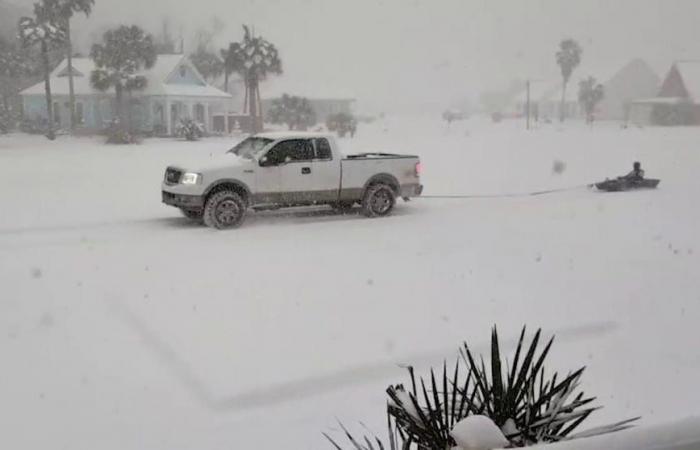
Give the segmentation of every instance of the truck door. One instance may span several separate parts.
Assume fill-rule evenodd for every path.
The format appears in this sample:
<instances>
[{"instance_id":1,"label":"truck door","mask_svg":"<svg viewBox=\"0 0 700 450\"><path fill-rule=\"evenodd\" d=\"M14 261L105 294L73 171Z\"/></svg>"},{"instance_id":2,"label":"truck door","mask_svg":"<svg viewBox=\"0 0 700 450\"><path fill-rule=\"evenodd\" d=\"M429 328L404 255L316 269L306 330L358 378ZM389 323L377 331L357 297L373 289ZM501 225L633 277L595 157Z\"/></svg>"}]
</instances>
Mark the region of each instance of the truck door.
<instances>
[{"instance_id":1,"label":"truck door","mask_svg":"<svg viewBox=\"0 0 700 450\"><path fill-rule=\"evenodd\" d=\"M291 204L308 202L313 189L312 163L314 152L312 142L307 139L293 139L280 142L266 153L266 166L275 168L277 180L277 191L272 203ZM271 170L270 175L274 176Z\"/></svg>"},{"instance_id":2,"label":"truck door","mask_svg":"<svg viewBox=\"0 0 700 450\"><path fill-rule=\"evenodd\" d=\"M340 159L334 160L329 141L325 138L313 138L314 150L314 158L312 167L313 175L314 200L320 202L335 201L338 199L340 184Z\"/></svg>"}]
</instances>

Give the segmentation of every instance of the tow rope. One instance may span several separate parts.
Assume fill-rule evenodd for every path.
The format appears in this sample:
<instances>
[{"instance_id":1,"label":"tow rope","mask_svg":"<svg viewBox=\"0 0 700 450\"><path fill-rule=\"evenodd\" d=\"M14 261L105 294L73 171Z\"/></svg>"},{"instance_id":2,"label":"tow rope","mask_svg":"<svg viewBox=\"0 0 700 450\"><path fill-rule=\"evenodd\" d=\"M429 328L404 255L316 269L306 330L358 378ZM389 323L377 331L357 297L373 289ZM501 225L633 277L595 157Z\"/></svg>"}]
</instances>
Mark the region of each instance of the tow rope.
<instances>
[{"instance_id":1,"label":"tow rope","mask_svg":"<svg viewBox=\"0 0 700 450\"><path fill-rule=\"evenodd\" d=\"M454 195L450 194L442 195L422 195L415 198L434 199L471 199L494 198L502 198L525 197L542 195L563 192L577 190L584 188L591 188L595 184L584 184L586 185L581 185L563 188L544 190L519 193L493 194L468 194Z\"/></svg>"}]
</instances>

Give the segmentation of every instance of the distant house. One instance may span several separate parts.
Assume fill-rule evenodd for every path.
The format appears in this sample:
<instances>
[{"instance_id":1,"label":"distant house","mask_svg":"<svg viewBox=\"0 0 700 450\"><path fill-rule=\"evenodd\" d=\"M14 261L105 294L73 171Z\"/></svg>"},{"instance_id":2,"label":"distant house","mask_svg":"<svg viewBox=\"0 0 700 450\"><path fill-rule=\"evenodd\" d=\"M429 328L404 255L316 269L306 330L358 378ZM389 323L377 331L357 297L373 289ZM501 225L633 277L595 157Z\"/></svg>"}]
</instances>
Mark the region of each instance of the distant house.
<instances>
[{"instance_id":1,"label":"distant house","mask_svg":"<svg viewBox=\"0 0 700 450\"><path fill-rule=\"evenodd\" d=\"M529 96L530 116L533 121L552 121L559 118L559 113L561 106L562 84L561 82L538 81L531 82ZM564 105L567 118L578 118L582 117L582 111L576 97L576 93L572 87L574 83L570 82L567 86L567 93ZM523 89L512 101L510 110L506 112L506 115L518 117L523 117L527 114L528 96L527 89Z\"/></svg>"},{"instance_id":2,"label":"distant house","mask_svg":"<svg viewBox=\"0 0 700 450\"><path fill-rule=\"evenodd\" d=\"M635 100L654 96L658 91L660 83L660 78L648 64L643 59L634 59L625 65L604 83L604 97L597 107L595 114L596 120L628 120L629 118L632 104Z\"/></svg>"},{"instance_id":3,"label":"distant house","mask_svg":"<svg viewBox=\"0 0 700 450\"><path fill-rule=\"evenodd\" d=\"M681 61L673 64L665 78L658 93L655 97L638 99L634 103L635 116L638 122L667 126L678 125L700 125L700 61Z\"/></svg>"},{"instance_id":4,"label":"distant house","mask_svg":"<svg viewBox=\"0 0 700 450\"><path fill-rule=\"evenodd\" d=\"M618 70L608 79L594 75L599 82L603 82L605 95L602 101L596 106L595 120L625 120L630 116L632 106L637 99L653 96L658 92L660 81L658 76L644 60L634 59ZM530 117L534 120L558 119L561 99L561 82L533 81L530 88ZM565 105L567 118L584 118L584 112L578 101L578 81L585 77L581 74L579 78L573 77L568 84ZM510 114L519 117L523 117L527 110L527 93L524 88L513 100Z\"/></svg>"},{"instance_id":5,"label":"distant house","mask_svg":"<svg viewBox=\"0 0 700 450\"><path fill-rule=\"evenodd\" d=\"M131 110L132 126L139 131L172 136L180 119L191 118L203 124L207 131L213 130L213 118L218 114L228 113L232 96L208 84L202 76L184 55L159 55L153 68L142 73L147 79L146 89L126 94ZM89 131L100 131L115 117L115 95L113 89L103 93L93 88L90 82L90 74L96 68L91 58L73 58L74 90L76 98L76 115L82 129ZM69 95L67 63L65 59L52 73L50 78L54 104L54 121L59 127L68 128L70 123ZM47 111L43 81L21 92L25 120L47 121Z\"/></svg>"}]
</instances>

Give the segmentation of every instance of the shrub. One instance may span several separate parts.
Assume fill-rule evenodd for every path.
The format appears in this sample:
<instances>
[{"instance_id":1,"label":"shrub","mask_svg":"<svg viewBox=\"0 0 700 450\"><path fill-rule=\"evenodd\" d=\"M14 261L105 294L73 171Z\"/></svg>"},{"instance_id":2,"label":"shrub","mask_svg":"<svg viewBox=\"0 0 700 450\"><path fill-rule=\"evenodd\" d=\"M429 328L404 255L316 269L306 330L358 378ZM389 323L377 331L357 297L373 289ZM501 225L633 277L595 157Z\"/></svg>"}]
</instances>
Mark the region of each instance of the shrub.
<instances>
[{"instance_id":1,"label":"shrub","mask_svg":"<svg viewBox=\"0 0 700 450\"><path fill-rule=\"evenodd\" d=\"M483 358L476 359L468 345L464 344L453 370L448 370L445 362L440 377L431 369L429 378L416 379L413 368L408 368L411 384L409 390L400 384L388 387L387 415L389 436L388 448L394 450L416 447L420 449L441 450L457 446L450 433L456 424L469 416L480 415L488 417L498 426L511 445L517 447L609 433L630 427L637 417L577 434L572 434L598 407L589 406L595 399L577 391L584 368L580 368L561 377L556 373L550 376L545 369L544 364L553 342L553 336L539 352L541 330L537 330L529 344L525 344L525 328L523 328L510 365L502 360L497 332L495 326L492 333L490 366L488 371ZM360 442L342 427L355 449L372 449L371 440L365 436ZM342 449L331 437L325 435L337 449ZM375 437L381 448L383 444ZM460 360L465 368L461 369Z\"/></svg>"},{"instance_id":2,"label":"shrub","mask_svg":"<svg viewBox=\"0 0 700 450\"><path fill-rule=\"evenodd\" d=\"M138 142L137 137L121 126L118 119L114 119L109 122L107 129L104 131L107 136L107 144L133 144Z\"/></svg>"},{"instance_id":3,"label":"shrub","mask_svg":"<svg viewBox=\"0 0 700 450\"><path fill-rule=\"evenodd\" d=\"M276 124L286 124L290 130L305 130L317 123L316 113L307 98L283 94L281 98L272 101L272 105L268 113L268 117L271 123Z\"/></svg>"},{"instance_id":4,"label":"shrub","mask_svg":"<svg viewBox=\"0 0 700 450\"><path fill-rule=\"evenodd\" d=\"M182 119L176 128L176 135L188 141L195 141L201 138L204 134L204 129L202 125L198 123L191 119Z\"/></svg>"},{"instance_id":5,"label":"shrub","mask_svg":"<svg viewBox=\"0 0 700 450\"><path fill-rule=\"evenodd\" d=\"M333 114L328 116L326 122L326 126L329 131L336 132L339 137L344 137L349 133L353 138L356 131L357 123L354 117L348 113L340 112L342 113Z\"/></svg>"},{"instance_id":6,"label":"shrub","mask_svg":"<svg viewBox=\"0 0 700 450\"><path fill-rule=\"evenodd\" d=\"M12 118L10 112L3 106L5 105L0 104L0 134L5 134L11 129L12 125Z\"/></svg>"}]
</instances>

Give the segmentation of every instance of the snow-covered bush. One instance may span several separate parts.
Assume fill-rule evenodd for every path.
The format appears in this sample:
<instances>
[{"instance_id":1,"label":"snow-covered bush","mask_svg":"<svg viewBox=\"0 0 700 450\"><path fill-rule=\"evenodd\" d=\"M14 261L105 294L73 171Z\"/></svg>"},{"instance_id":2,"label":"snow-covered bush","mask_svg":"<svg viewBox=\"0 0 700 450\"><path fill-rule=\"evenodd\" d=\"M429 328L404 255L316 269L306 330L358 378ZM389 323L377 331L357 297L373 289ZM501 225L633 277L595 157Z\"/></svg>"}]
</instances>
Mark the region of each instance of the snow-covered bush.
<instances>
[{"instance_id":1,"label":"snow-covered bush","mask_svg":"<svg viewBox=\"0 0 700 450\"><path fill-rule=\"evenodd\" d=\"M115 118L111 121L105 131L105 133L107 136L107 144L133 144L139 142L135 135L131 134L125 127L121 126L119 120Z\"/></svg>"},{"instance_id":2,"label":"snow-covered bush","mask_svg":"<svg viewBox=\"0 0 700 450\"><path fill-rule=\"evenodd\" d=\"M351 114L342 112L335 114L329 115L326 120L326 126L329 131L336 132L339 137L345 137L346 134L350 134L352 138L356 132L357 125L357 121Z\"/></svg>"},{"instance_id":3,"label":"snow-covered bush","mask_svg":"<svg viewBox=\"0 0 700 450\"><path fill-rule=\"evenodd\" d=\"M204 133L204 129L203 125L191 119L182 119L180 123L176 126L176 135L185 139L188 141L195 141L203 137Z\"/></svg>"},{"instance_id":4,"label":"snow-covered bush","mask_svg":"<svg viewBox=\"0 0 700 450\"><path fill-rule=\"evenodd\" d=\"M289 130L305 130L315 125L317 121L316 114L310 103L306 98L295 96L291 96L287 94L283 94L281 98L273 100L272 105L268 112L268 117L271 123L276 124L284 124L288 126Z\"/></svg>"},{"instance_id":5,"label":"snow-covered bush","mask_svg":"<svg viewBox=\"0 0 700 450\"><path fill-rule=\"evenodd\" d=\"M10 130L12 122L10 112L6 110L3 104L0 103L0 134L5 134Z\"/></svg>"},{"instance_id":6,"label":"snow-covered bush","mask_svg":"<svg viewBox=\"0 0 700 450\"><path fill-rule=\"evenodd\" d=\"M525 342L525 328L523 328L512 359L502 361L497 332L495 326L492 333L490 366L486 366L483 358L476 359L466 342L460 352L460 357L450 371L444 363L441 376L431 369L429 377L416 379L412 366L408 368L410 379L410 390L400 384L389 387L387 409L389 436L388 448L394 450L410 448L442 450L454 447L483 450L506 446L520 447L612 432L627 428L638 418L630 419L578 434L572 434L598 407L589 406L595 398L586 396L578 390L584 367L560 377L556 372L552 376L546 372L544 364L553 342L553 337L539 350L541 330L537 330L529 344ZM371 443L368 437L358 441L343 427L347 437L356 449L371 449L371 444L367 446L358 442ZM332 438L326 435L337 449L341 448Z\"/></svg>"}]
</instances>

